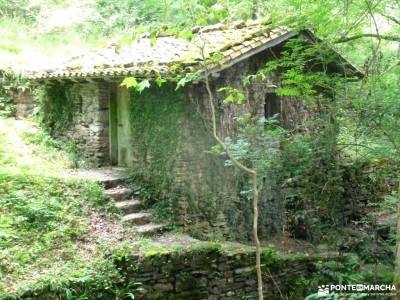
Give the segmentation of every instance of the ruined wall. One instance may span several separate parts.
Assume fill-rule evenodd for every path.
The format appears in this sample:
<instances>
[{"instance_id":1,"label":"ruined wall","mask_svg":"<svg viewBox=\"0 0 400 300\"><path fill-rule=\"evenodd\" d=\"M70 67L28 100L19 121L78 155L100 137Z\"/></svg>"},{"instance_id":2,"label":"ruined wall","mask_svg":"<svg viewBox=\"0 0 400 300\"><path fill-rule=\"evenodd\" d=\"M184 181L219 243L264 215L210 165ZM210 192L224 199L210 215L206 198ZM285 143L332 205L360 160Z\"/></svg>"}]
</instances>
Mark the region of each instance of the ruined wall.
<instances>
[{"instance_id":1,"label":"ruined wall","mask_svg":"<svg viewBox=\"0 0 400 300\"><path fill-rule=\"evenodd\" d=\"M246 248L239 250L231 250L227 251L212 247L199 246L197 249L153 254L148 256L128 256L125 260L117 262L119 268L127 274L128 281L140 283L140 289L135 295L137 299L148 300L186 299L223 300L257 299L257 289L256 274L254 265L255 255L254 250ZM267 248L262 253L261 260L263 267L264 295L266 299L276 300L281 299L303 299L308 295L317 291L317 286L305 285L298 279L302 278L306 282L315 275L317 270L315 263L327 260L335 261L338 257L333 258L301 255L293 256L275 253Z\"/></svg>"},{"instance_id":2,"label":"ruined wall","mask_svg":"<svg viewBox=\"0 0 400 300\"><path fill-rule=\"evenodd\" d=\"M31 90L27 89L26 89L22 91L16 91L12 93L12 97L14 101L15 105L15 116L17 119L21 119L26 118L32 113L34 107L34 103L32 94Z\"/></svg>"},{"instance_id":3,"label":"ruined wall","mask_svg":"<svg viewBox=\"0 0 400 300\"><path fill-rule=\"evenodd\" d=\"M211 123L208 102L208 97L204 84L196 84L186 89L186 98L189 99L193 115L198 115L201 122L193 123L193 118L187 119L184 125L185 142L182 147L180 166L180 177L184 184L191 186L193 194L189 197L188 214L195 217L197 228L213 233L221 232L226 236L237 239L237 237L250 238L252 219L251 201L243 195L242 191L248 189L246 185L247 177L233 167L224 166L226 156L215 156L206 151L217 143L211 137ZM269 58L267 54L261 53L235 65L221 73L218 78L212 80L211 86L215 96L215 103L219 136L235 138L237 124L236 118L246 113L250 113L253 117L258 118L264 117L265 111L264 107L267 93L274 92L279 83L279 78L278 74L271 74L265 80L258 79L247 85L242 84L246 75L255 74L259 68L263 67ZM270 237L281 232L285 224L284 207L278 191L274 190L270 191L261 191L260 206L260 233L262 237ZM281 125L290 130L298 126L305 126L311 113L302 100L283 97L280 100L281 110L280 119ZM218 92L219 87L230 86L244 91L246 100L242 105L227 105L223 104L226 94Z\"/></svg>"},{"instance_id":4,"label":"ruined wall","mask_svg":"<svg viewBox=\"0 0 400 300\"><path fill-rule=\"evenodd\" d=\"M96 282L103 276L89 276L74 278L62 282L59 287L53 283L44 283L28 287L18 299L36 300L49 299L71 299L70 291L74 291L72 297L80 291L86 291L85 295L92 299L115 299L114 292L121 296L121 291L134 295L134 299L147 300L254 300L258 299L255 265L255 255L254 248L239 244L223 244L204 242L184 246L178 243L176 248L158 244L148 245L147 250L140 250L133 252L124 250L116 254L111 254L109 258L113 265L113 275L107 278L107 284L103 285L104 281ZM337 278L332 273L342 274L348 271L347 257L334 254L307 254L303 253L289 254L277 252L269 247L262 249L261 257L264 298L270 300L293 299L304 299L311 294L315 294L318 290L318 286L330 282L329 278ZM87 288L91 283L96 285L91 295ZM330 266L322 269L321 265Z\"/></svg>"},{"instance_id":5,"label":"ruined wall","mask_svg":"<svg viewBox=\"0 0 400 300\"><path fill-rule=\"evenodd\" d=\"M175 202L173 194L165 196L167 203L158 206L168 209L168 213L161 213L168 216L175 215L175 220L178 224L186 226L192 234L219 236L226 238L247 240L251 238L252 202L241 193L246 189L247 177L233 167L225 166L226 157L209 153L216 142L211 135L211 123L206 89L203 84L194 84L180 91L169 85L159 88L154 86L140 93L132 92L131 99L131 122L134 142L132 148L136 157L135 170L144 170L147 178L156 188L161 188L163 192L179 189L179 199ZM254 117L263 117L266 93L274 91L279 82L278 76L273 74L264 80L258 80L246 86L242 82L246 75L256 73L269 58L267 54L263 53L235 65L220 73L218 78L213 78L211 83L214 93L219 135L223 137L234 137L237 129L235 118L250 112ZM278 198L278 192L264 193L260 200L260 232L262 237L270 236L281 232L285 223L283 203ZM286 98L281 100L282 108L282 124L289 128L307 121L308 115L303 101ZM224 105L223 101L226 95L217 91L220 87L231 86L244 91L247 101L241 105ZM168 177L168 183L161 180Z\"/></svg>"},{"instance_id":6,"label":"ruined wall","mask_svg":"<svg viewBox=\"0 0 400 300\"><path fill-rule=\"evenodd\" d=\"M110 91L109 86L105 83L86 83L78 84L72 85L67 91L67 99L73 103L73 110L72 119L67 129L62 136L72 140L76 143L81 157L85 163L98 166L108 164L109 160L109 95Z\"/></svg>"}]
</instances>

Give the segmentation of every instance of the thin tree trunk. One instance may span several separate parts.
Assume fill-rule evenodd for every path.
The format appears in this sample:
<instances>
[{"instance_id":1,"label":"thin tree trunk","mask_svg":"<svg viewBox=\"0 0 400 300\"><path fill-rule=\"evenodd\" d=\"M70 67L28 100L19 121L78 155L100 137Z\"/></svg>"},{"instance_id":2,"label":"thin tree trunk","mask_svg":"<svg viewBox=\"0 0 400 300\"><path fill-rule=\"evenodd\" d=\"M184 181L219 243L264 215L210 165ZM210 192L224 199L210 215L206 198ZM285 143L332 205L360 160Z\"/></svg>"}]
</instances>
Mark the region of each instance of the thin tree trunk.
<instances>
[{"instance_id":1,"label":"thin tree trunk","mask_svg":"<svg viewBox=\"0 0 400 300\"><path fill-rule=\"evenodd\" d=\"M263 300L263 287L261 267L261 247L260 242L258 236L258 191L257 172L254 170L245 166L233 156L229 149L218 135L217 131L215 110L214 103L214 97L210 86L209 79L209 71L206 64L203 65L204 72L206 89L208 94L212 125L212 131L214 139L215 139L225 152L230 160L233 162L236 167L248 174L252 178L253 200L253 238L255 246L256 252L256 261L257 283L258 288L257 288L259 300ZM205 62L204 47L200 50L202 50L203 61Z\"/></svg>"},{"instance_id":2,"label":"thin tree trunk","mask_svg":"<svg viewBox=\"0 0 400 300\"><path fill-rule=\"evenodd\" d=\"M258 292L259 299L263 299L263 286L261 268L261 249L260 242L258 236L258 198L257 177L257 173L253 174L253 237L255 245L256 251L256 270L257 274Z\"/></svg>"}]
</instances>

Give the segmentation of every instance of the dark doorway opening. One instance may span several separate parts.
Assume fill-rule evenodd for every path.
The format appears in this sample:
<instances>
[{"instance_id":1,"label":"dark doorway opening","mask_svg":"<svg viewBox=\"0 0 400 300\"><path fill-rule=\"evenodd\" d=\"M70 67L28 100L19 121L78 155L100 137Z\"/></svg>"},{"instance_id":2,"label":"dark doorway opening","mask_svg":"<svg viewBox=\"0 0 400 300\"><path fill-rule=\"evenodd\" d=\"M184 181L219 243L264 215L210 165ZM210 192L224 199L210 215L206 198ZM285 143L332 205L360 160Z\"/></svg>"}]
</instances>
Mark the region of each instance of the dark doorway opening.
<instances>
[{"instance_id":1,"label":"dark doorway opening","mask_svg":"<svg viewBox=\"0 0 400 300\"><path fill-rule=\"evenodd\" d=\"M275 93L266 93L264 108L264 114L265 118L269 118L273 117L277 114L281 114L281 98ZM280 120L280 117L277 119Z\"/></svg>"}]
</instances>

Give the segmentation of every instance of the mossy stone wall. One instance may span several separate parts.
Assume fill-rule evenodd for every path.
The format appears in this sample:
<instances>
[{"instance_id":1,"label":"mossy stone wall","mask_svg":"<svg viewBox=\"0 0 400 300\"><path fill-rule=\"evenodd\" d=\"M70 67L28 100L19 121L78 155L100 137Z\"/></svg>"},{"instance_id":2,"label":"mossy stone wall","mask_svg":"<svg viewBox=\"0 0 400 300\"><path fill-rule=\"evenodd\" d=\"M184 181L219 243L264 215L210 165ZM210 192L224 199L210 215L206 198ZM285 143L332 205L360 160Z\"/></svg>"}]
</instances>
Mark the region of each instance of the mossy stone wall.
<instances>
[{"instance_id":1,"label":"mossy stone wall","mask_svg":"<svg viewBox=\"0 0 400 300\"><path fill-rule=\"evenodd\" d=\"M48 86L45 90L45 95L42 96L42 109L41 113L46 124L53 136L62 139L74 142L79 150L79 155L84 165L91 166L96 166L107 165L109 162L109 108L110 86L106 83L75 83L73 84Z\"/></svg>"},{"instance_id":2,"label":"mossy stone wall","mask_svg":"<svg viewBox=\"0 0 400 300\"><path fill-rule=\"evenodd\" d=\"M135 154L131 166L153 185L163 203L158 203L157 207L168 211L160 214L169 215L175 223L185 226L193 234L199 236L213 236L234 239L247 240L251 238L252 210L250 201L241 194L249 178L232 167L225 166L226 157L219 156L211 153L211 149L216 143L211 134L211 124L207 93L204 85L200 83L191 85L176 91L174 84L167 84L161 87L153 86L140 93L133 91L130 98L131 108L132 150ZM211 81L211 87L214 92L219 136L223 138L228 137L234 138L237 130L236 118L250 112L255 117L263 117L266 94L274 91L280 80L275 73L263 80L257 80L245 86L243 80L247 75L256 73L270 57L265 53L260 53L217 74ZM282 232L285 222L283 203L271 198L261 197L260 206L260 233L263 238ZM296 124L305 122L308 116L303 101L296 99L283 99L282 104L283 125L290 127ZM247 101L241 105L223 105L226 94L216 91L223 86L230 86L244 91Z\"/></svg>"},{"instance_id":3,"label":"mossy stone wall","mask_svg":"<svg viewBox=\"0 0 400 300\"><path fill-rule=\"evenodd\" d=\"M140 283L140 290L136 293L137 299L150 300L163 300L172 299L176 300L193 299L223 300L257 299L257 290L256 273L254 265L255 257L254 249L249 247L226 250L222 249L216 245L197 246L189 250L170 251L145 255L131 255L117 262L118 267L125 273L128 281ZM320 256L290 255L278 254L267 247L262 253L264 293L266 299L276 300L282 299L282 295L287 299L303 299L309 294L313 293L313 287L301 284L314 277L316 270L316 261L335 260L340 258L329 258Z\"/></svg>"}]
</instances>

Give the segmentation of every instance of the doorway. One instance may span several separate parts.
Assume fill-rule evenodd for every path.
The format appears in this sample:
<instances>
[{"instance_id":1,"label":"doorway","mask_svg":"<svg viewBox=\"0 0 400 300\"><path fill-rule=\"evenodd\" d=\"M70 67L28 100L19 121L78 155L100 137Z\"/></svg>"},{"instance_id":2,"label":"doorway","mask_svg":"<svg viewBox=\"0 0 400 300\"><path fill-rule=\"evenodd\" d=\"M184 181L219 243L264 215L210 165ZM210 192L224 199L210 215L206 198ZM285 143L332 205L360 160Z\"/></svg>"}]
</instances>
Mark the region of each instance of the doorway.
<instances>
[{"instance_id":1,"label":"doorway","mask_svg":"<svg viewBox=\"0 0 400 300\"><path fill-rule=\"evenodd\" d=\"M123 166L133 166L133 151L130 124L130 106L129 100L130 98L128 89L118 85L112 87L110 95L110 160L112 165Z\"/></svg>"}]
</instances>

